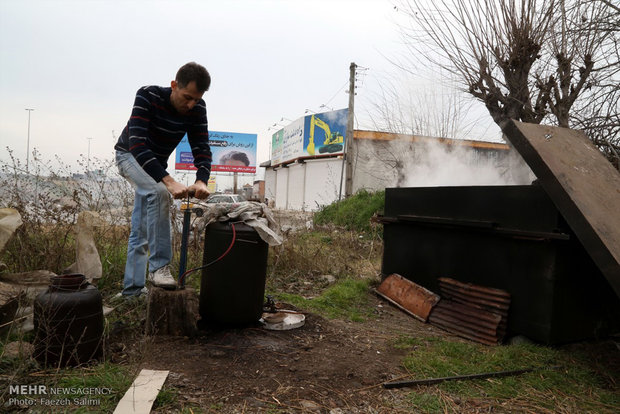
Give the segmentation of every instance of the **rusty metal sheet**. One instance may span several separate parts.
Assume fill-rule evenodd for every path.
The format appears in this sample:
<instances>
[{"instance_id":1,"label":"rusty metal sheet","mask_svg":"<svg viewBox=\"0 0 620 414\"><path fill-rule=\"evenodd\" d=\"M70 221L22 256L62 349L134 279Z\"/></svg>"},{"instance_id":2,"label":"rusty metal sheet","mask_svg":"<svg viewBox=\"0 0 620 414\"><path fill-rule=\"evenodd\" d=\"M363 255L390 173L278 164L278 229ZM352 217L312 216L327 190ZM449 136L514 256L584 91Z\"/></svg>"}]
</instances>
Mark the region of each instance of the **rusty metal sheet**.
<instances>
[{"instance_id":1,"label":"rusty metal sheet","mask_svg":"<svg viewBox=\"0 0 620 414\"><path fill-rule=\"evenodd\" d=\"M510 293L500 289L491 288L468 283L464 283L451 278L442 277L438 279L442 296L452 300L475 308L484 309L506 317L510 304Z\"/></svg>"},{"instance_id":2,"label":"rusty metal sheet","mask_svg":"<svg viewBox=\"0 0 620 414\"><path fill-rule=\"evenodd\" d=\"M504 133L530 167L547 193L551 198L615 292L620 297L620 174L605 158L583 132L569 129L511 121L503 129Z\"/></svg>"},{"instance_id":3,"label":"rusty metal sheet","mask_svg":"<svg viewBox=\"0 0 620 414\"><path fill-rule=\"evenodd\" d=\"M392 274L385 278L376 290L377 293L408 313L426 323L429 314L440 298L439 296L419 285L397 274Z\"/></svg>"},{"instance_id":4,"label":"rusty metal sheet","mask_svg":"<svg viewBox=\"0 0 620 414\"><path fill-rule=\"evenodd\" d=\"M466 283L450 278L442 277L438 279L441 285L454 286L470 293L471 295L498 301L504 300L508 304L510 301L510 293L503 290L477 285L470 283Z\"/></svg>"},{"instance_id":5,"label":"rusty metal sheet","mask_svg":"<svg viewBox=\"0 0 620 414\"><path fill-rule=\"evenodd\" d=\"M457 335L472 340L489 345L496 345L502 341L506 333L508 310L510 306L510 293L503 290L462 282L451 278L441 277L439 281L442 299L433 309L428 318L429 322Z\"/></svg>"},{"instance_id":6,"label":"rusty metal sheet","mask_svg":"<svg viewBox=\"0 0 620 414\"><path fill-rule=\"evenodd\" d=\"M505 318L490 311L483 310L460 304L443 298L432 310L428 318L430 323L458 336L488 345L497 345L501 342L505 334L505 329L503 325Z\"/></svg>"}]
</instances>

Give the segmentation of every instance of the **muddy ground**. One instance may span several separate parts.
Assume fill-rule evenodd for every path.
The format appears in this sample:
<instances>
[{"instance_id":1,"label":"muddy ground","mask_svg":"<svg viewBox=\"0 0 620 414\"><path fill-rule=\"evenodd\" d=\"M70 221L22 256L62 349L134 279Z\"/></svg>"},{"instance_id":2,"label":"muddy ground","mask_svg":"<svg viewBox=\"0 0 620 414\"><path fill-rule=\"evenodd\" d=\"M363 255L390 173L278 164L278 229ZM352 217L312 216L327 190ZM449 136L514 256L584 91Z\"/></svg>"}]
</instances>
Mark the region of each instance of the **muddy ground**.
<instances>
[{"instance_id":1,"label":"muddy ground","mask_svg":"<svg viewBox=\"0 0 620 414\"><path fill-rule=\"evenodd\" d=\"M356 413L388 413L409 412L405 400L408 390L387 390L382 387L383 382L402 378L406 373L400 365L407 351L394 348L392 343L402 335L415 336L446 335L443 331L418 321L374 296L374 312L372 319L361 323L356 323L325 319L313 314L307 314L304 327L286 331L271 331L259 326L236 328L205 327L196 338L168 337L153 337L138 343L138 349L122 351L142 354L141 368L171 371L165 386L176 389L179 395L176 409L187 407L201 407L204 412L230 413L277 412ZM171 406L155 408L155 412L170 412Z\"/></svg>"}]
</instances>

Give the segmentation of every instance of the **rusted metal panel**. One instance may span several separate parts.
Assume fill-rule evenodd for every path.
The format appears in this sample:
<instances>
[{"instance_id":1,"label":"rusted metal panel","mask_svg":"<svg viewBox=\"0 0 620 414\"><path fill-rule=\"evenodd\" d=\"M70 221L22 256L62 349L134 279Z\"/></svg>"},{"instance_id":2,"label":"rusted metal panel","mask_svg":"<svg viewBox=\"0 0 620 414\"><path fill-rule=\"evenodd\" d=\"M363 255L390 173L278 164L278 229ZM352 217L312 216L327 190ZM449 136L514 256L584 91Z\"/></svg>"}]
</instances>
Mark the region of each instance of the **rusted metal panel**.
<instances>
[{"instance_id":1,"label":"rusted metal panel","mask_svg":"<svg viewBox=\"0 0 620 414\"><path fill-rule=\"evenodd\" d=\"M380 295L396 305L408 313L426 323L429 314L431 310L439 300L439 296L407 279L397 274L392 274L385 278L376 291Z\"/></svg>"},{"instance_id":2,"label":"rusted metal panel","mask_svg":"<svg viewBox=\"0 0 620 414\"><path fill-rule=\"evenodd\" d=\"M443 296L465 304L473 304L477 305L482 308L495 310L499 312L503 312L507 311L509 307L509 303L498 303L491 300L487 300L480 298L475 297L462 292L457 289L452 287L441 286L441 291Z\"/></svg>"},{"instance_id":3,"label":"rusted metal panel","mask_svg":"<svg viewBox=\"0 0 620 414\"><path fill-rule=\"evenodd\" d=\"M510 294L503 290L458 281L451 278L439 278L442 299L433 309L429 317L429 322L459 336L488 345L500 344L506 334L508 310L510 305Z\"/></svg>"},{"instance_id":4,"label":"rusted metal panel","mask_svg":"<svg viewBox=\"0 0 620 414\"><path fill-rule=\"evenodd\" d=\"M484 344L489 345L496 345L500 343L500 339L497 337L496 333L490 330L473 329L465 324L457 317L453 317L442 314L440 309L445 305L439 305L443 302L440 302L433 310L429 317L429 321L432 325L437 326L460 337Z\"/></svg>"},{"instance_id":5,"label":"rusted metal panel","mask_svg":"<svg viewBox=\"0 0 620 414\"><path fill-rule=\"evenodd\" d=\"M485 321L481 318L460 313L454 309L440 307L436 309L432 313L434 317L441 317L455 322L460 326L468 328L474 331L494 336L497 334L499 323L501 318L498 315L496 323Z\"/></svg>"},{"instance_id":6,"label":"rusted metal panel","mask_svg":"<svg viewBox=\"0 0 620 414\"><path fill-rule=\"evenodd\" d=\"M523 157L581 242L588 253L615 291L616 295L620 295L620 174L603 156L583 132L569 129L511 121L502 129L505 135Z\"/></svg>"},{"instance_id":7,"label":"rusted metal panel","mask_svg":"<svg viewBox=\"0 0 620 414\"><path fill-rule=\"evenodd\" d=\"M499 301L505 300L506 303L509 303L510 299L510 293L500 289L491 288L474 284L461 282L451 278L443 277L439 278L440 284L447 286L454 286L472 295L482 294L491 299Z\"/></svg>"},{"instance_id":8,"label":"rusted metal panel","mask_svg":"<svg viewBox=\"0 0 620 414\"><path fill-rule=\"evenodd\" d=\"M491 312L470 307L467 313L463 313L461 308L456 303L446 299L442 299L433 309L428 319L430 323L464 338L488 345L496 345L501 342L505 333L505 329L499 326L503 319L500 315L495 315ZM490 322L489 319L494 319L494 322Z\"/></svg>"},{"instance_id":9,"label":"rusted metal panel","mask_svg":"<svg viewBox=\"0 0 620 414\"><path fill-rule=\"evenodd\" d=\"M480 286L468 283L464 283L450 278L438 278L442 296L473 307L481 309L485 309L503 316L507 318L507 314L510 304L510 294L503 290Z\"/></svg>"}]
</instances>

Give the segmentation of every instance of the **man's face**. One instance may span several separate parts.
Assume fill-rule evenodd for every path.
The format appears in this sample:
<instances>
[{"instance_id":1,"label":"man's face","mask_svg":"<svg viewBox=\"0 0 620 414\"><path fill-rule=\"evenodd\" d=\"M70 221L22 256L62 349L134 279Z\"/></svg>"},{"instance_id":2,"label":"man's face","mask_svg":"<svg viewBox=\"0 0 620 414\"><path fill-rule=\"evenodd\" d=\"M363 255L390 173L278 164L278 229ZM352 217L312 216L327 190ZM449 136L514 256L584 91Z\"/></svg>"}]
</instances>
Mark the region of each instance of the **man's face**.
<instances>
[{"instance_id":1,"label":"man's face","mask_svg":"<svg viewBox=\"0 0 620 414\"><path fill-rule=\"evenodd\" d=\"M199 100L203 98L204 92L199 92L196 87L196 83L193 81L188 84L185 88L181 88L176 81L172 81L171 86L172 90L170 98L172 104L177 111L182 114L188 113Z\"/></svg>"},{"instance_id":2,"label":"man's face","mask_svg":"<svg viewBox=\"0 0 620 414\"><path fill-rule=\"evenodd\" d=\"M226 161L224 165L231 166L246 166L246 164L242 161L234 159L230 159Z\"/></svg>"}]
</instances>

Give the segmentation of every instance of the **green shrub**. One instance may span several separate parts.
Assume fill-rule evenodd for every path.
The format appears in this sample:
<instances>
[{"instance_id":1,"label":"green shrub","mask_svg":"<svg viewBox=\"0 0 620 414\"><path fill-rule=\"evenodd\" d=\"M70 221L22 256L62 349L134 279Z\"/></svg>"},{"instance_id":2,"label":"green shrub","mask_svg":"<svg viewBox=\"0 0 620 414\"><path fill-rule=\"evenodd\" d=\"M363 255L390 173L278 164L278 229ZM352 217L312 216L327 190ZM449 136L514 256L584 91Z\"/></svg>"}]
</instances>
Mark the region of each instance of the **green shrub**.
<instances>
[{"instance_id":1,"label":"green shrub","mask_svg":"<svg viewBox=\"0 0 620 414\"><path fill-rule=\"evenodd\" d=\"M328 288L318 297L311 299L307 299L295 294L282 293L278 293L277 297L302 309L318 313L326 317L334 319L339 318L350 320L356 322L364 321L372 312L372 307L369 300L369 292L370 280L363 280L345 279Z\"/></svg>"},{"instance_id":2,"label":"green shrub","mask_svg":"<svg viewBox=\"0 0 620 414\"><path fill-rule=\"evenodd\" d=\"M331 223L348 229L368 233L378 233L379 226L372 224L370 218L383 211L385 191L371 192L362 190L350 197L323 207L314 216L314 223L318 225L327 224Z\"/></svg>"}]
</instances>

